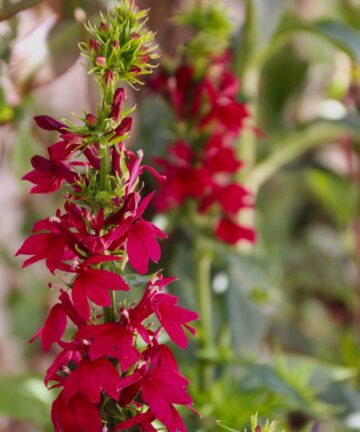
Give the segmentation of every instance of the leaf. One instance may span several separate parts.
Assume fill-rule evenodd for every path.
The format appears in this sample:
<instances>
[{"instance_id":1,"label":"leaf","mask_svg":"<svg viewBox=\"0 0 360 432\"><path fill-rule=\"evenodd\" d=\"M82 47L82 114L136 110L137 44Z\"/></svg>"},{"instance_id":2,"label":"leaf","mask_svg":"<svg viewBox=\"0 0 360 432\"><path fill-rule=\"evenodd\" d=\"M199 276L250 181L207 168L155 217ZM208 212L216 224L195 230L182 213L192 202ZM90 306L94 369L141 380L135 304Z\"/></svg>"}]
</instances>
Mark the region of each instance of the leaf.
<instances>
[{"instance_id":1,"label":"leaf","mask_svg":"<svg viewBox=\"0 0 360 432\"><path fill-rule=\"evenodd\" d=\"M127 283L133 287L141 287L145 285L152 279L154 275L147 275L129 274L125 274L124 273L123 278Z\"/></svg>"},{"instance_id":2,"label":"leaf","mask_svg":"<svg viewBox=\"0 0 360 432\"><path fill-rule=\"evenodd\" d=\"M262 314L261 309L256 303L251 300L249 292L260 285L257 273L251 274L251 268L241 261L241 257L237 256L229 256L230 266L230 287L227 292L226 298L227 312L228 320L232 336L232 343L236 352L243 354L249 354L249 352L257 352L265 334L267 326L266 317ZM254 274L257 279L253 279Z\"/></svg>"},{"instance_id":3,"label":"leaf","mask_svg":"<svg viewBox=\"0 0 360 432\"><path fill-rule=\"evenodd\" d=\"M323 20L325 21L320 21L311 26L308 27L308 31L313 32L317 34L327 40L340 49L346 52L358 63L360 63L360 33L343 23L329 20Z\"/></svg>"},{"instance_id":4,"label":"leaf","mask_svg":"<svg viewBox=\"0 0 360 432\"><path fill-rule=\"evenodd\" d=\"M335 125L336 123L342 125L346 127L353 133L360 136L360 115L356 114L349 114L343 118L335 121L334 120Z\"/></svg>"},{"instance_id":5,"label":"leaf","mask_svg":"<svg viewBox=\"0 0 360 432\"><path fill-rule=\"evenodd\" d=\"M355 212L356 214L357 198L357 190L353 183L347 179L331 171L327 170L313 169L308 172L306 177L307 183L323 206L328 209L329 215L331 217L337 222L342 223L350 223L353 219Z\"/></svg>"},{"instance_id":6,"label":"leaf","mask_svg":"<svg viewBox=\"0 0 360 432\"><path fill-rule=\"evenodd\" d=\"M278 31L267 46L257 55L255 61L263 64L269 60L276 52L290 41L294 36L303 32L311 33L321 38L329 43L333 46L345 52L358 63L360 63L360 33L346 24L339 21L331 20L322 20L311 22L304 21L296 16L285 16Z\"/></svg>"},{"instance_id":7,"label":"leaf","mask_svg":"<svg viewBox=\"0 0 360 432\"><path fill-rule=\"evenodd\" d=\"M306 152L320 145L335 141L345 134L350 133L354 135L358 135L358 130L355 125L343 123L336 121L335 122L319 120L311 123L296 130L281 138L281 147L276 150L266 159L255 167L249 174L246 180L247 184L253 191L257 191L266 181L282 168L295 160Z\"/></svg>"},{"instance_id":8,"label":"leaf","mask_svg":"<svg viewBox=\"0 0 360 432\"><path fill-rule=\"evenodd\" d=\"M228 427L224 425L219 421L215 422L222 428L228 431L233 432L240 432L236 430Z\"/></svg>"},{"instance_id":9,"label":"leaf","mask_svg":"<svg viewBox=\"0 0 360 432\"><path fill-rule=\"evenodd\" d=\"M46 388L41 380L35 376L2 376L0 379L0 413L8 417L16 419L26 420L43 427L48 427L50 420L50 409L52 400L51 395Z\"/></svg>"},{"instance_id":10,"label":"leaf","mask_svg":"<svg viewBox=\"0 0 360 432\"><path fill-rule=\"evenodd\" d=\"M284 129L289 126L289 119L291 118L290 109L294 104L293 102L304 87L308 69L309 63L300 57L294 48L291 42L289 42L277 51L274 54L266 63L262 69L260 75L258 101L258 124L260 128L265 131L271 131L275 129Z\"/></svg>"}]
</instances>

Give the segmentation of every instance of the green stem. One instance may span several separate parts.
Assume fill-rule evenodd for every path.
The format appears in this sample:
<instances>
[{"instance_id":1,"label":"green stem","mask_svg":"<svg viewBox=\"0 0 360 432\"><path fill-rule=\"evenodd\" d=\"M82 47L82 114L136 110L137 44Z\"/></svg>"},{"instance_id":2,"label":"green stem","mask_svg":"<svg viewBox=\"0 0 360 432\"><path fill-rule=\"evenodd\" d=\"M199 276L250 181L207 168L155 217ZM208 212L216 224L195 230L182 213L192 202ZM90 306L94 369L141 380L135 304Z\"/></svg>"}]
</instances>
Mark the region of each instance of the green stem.
<instances>
[{"instance_id":1,"label":"green stem","mask_svg":"<svg viewBox=\"0 0 360 432\"><path fill-rule=\"evenodd\" d=\"M211 273L212 254L206 246L198 239L195 244L196 276L196 283L198 307L200 315L200 321L199 344L200 351L199 368L199 388L203 391L210 387L213 377L213 366L206 358L211 356L214 350L213 318L212 303L211 280Z\"/></svg>"},{"instance_id":2,"label":"green stem","mask_svg":"<svg viewBox=\"0 0 360 432\"><path fill-rule=\"evenodd\" d=\"M110 166L110 157L109 148L104 148L104 154L101 160L100 170L99 177L99 187L101 191L108 191L108 178ZM115 294L113 290L111 293L112 303L112 307L104 307L103 310L104 318L104 322L111 322L115 321L115 301L114 296Z\"/></svg>"},{"instance_id":3,"label":"green stem","mask_svg":"<svg viewBox=\"0 0 360 432\"><path fill-rule=\"evenodd\" d=\"M107 191L108 187L108 179L110 164L110 156L109 151L106 147L104 150L104 155L101 160L100 173L100 182L99 186L101 191Z\"/></svg>"}]
</instances>

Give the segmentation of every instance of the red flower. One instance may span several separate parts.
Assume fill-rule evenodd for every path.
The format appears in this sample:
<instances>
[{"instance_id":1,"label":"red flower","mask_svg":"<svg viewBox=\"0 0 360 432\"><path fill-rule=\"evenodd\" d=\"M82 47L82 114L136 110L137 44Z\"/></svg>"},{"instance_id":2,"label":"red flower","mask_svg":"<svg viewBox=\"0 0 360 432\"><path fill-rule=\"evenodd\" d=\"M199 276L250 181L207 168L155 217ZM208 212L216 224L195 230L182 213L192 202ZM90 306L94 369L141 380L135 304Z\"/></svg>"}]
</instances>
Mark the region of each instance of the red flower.
<instances>
[{"instance_id":1,"label":"red flower","mask_svg":"<svg viewBox=\"0 0 360 432\"><path fill-rule=\"evenodd\" d=\"M147 273L149 260L157 263L161 255L160 247L155 237L167 238L166 234L164 233L152 223L141 218L134 222L130 227L128 231L126 248L128 253L129 261L133 268L141 274Z\"/></svg>"},{"instance_id":2,"label":"red flower","mask_svg":"<svg viewBox=\"0 0 360 432\"><path fill-rule=\"evenodd\" d=\"M256 239L256 235L254 230L237 224L230 219L226 218L222 218L218 224L216 230L216 234L219 240L223 241L230 244L236 244L238 241L245 240L251 243L254 243Z\"/></svg>"},{"instance_id":3,"label":"red flower","mask_svg":"<svg viewBox=\"0 0 360 432\"><path fill-rule=\"evenodd\" d=\"M47 318L43 327L30 339L30 343L38 337L40 337L43 350L47 352L50 348L52 344L59 341L62 337L65 331L67 322L67 318L61 304L56 304L51 310Z\"/></svg>"},{"instance_id":4,"label":"red flower","mask_svg":"<svg viewBox=\"0 0 360 432\"><path fill-rule=\"evenodd\" d=\"M129 286L125 282L122 277L115 273L110 271L91 268L87 266L90 264L88 259L78 271L78 274L74 282L72 290L72 299L75 307L81 316L86 320L88 320L90 316L90 308L88 302L88 298L97 305L109 307L111 304L111 298L107 290L121 290L125 291L129 290Z\"/></svg>"},{"instance_id":5,"label":"red flower","mask_svg":"<svg viewBox=\"0 0 360 432\"><path fill-rule=\"evenodd\" d=\"M77 366L77 368L66 377L62 394L66 403L75 395L79 393L90 402L95 403L99 403L102 390L112 398L117 401L119 394L117 389L120 381L120 376L115 366L107 360L103 358L92 361L84 357Z\"/></svg>"},{"instance_id":6,"label":"red flower","mask_svg":"<svg viewBox=\"0 0 360 432\"><path fill-rule=\"evenodd\" d=\"M112 106L110 114L110 117L117 122L119 120L120 114L123 108L124 103L126 98L126 90L123 88L118 88L115 92Z\"/></svg>"},{"instance_id":7,"label":"red flower","mask_svg":"<svg viewBox=\"0 0 360 432\"><path fill-rule=\"evenodd\" d=\"M155 314L173 342L181 348L185 349L188 343L186 334L183 328L185 328L193 334L197 332L187 323L198 319L200 317L197 313L181 307L177 306L178 298L172 295L163 293L158 293L152 298L152 303Z\"/></svg>"},{"instance_id":8,"label":"red flower","mask_svg":"<svg viewBox=\"0 0 360 432\"><path fill-rule=\"evenodd\" d=\"M186 428L181 418L173 404L177 404L191 407L192 400L187 391L189 381L184 377L180 373L176 368L170 367L163 366L151 368L145 376L141 386L141 397L155 415L167 428L169 432L186 432Z\"/></svg>"},{"instance_id":9,"label":"red flower","mask_svg":"<svg viewBox=\"0 0 360 432\"><path fill-rule=\"evenodd\" d=\"M66 130L66 125L63 125L65 124L59 122L53 118L49 116L45 115L42 115L34 117L34 119L37 125L41 128L48 131L56 131L61 132Z\"/></svg>"},{"instance_id":10,"label":"red flower","mask_svg":"<svg viewBox=\"0 0 360 432\"><path fill-rule=\"evenodd\" d=\"M31 159L31 163L34 169L22 177L22 179L27 180L36 185L31 189L31 193L48 193L57 191L65 180L70 184L74 183L77 177L76 173L72 171L69 165L63 162L59 162L55 160L49 160L41 156L35 156Z\"/></svg>"},{"instance_id":11,"label":"red flower","mask_svg":"<svg viewBox=\"0 0 360 432\"><path fill-rule=\"evenodd\" d=\"M98 407L79 394L70 399L67 404L62 392L53 403L51 415L55 430L55 432L100 432L102 428L102 423Z\"/></svg>"},{"instance_id":12,"label":"red flower","mask_svg":"<svg viewBox=\"0 0 360 432\"><path fill-rule=\"evenodd\" d=\"M38 222L34 225L33 230L34 234L24 241L24 243L16 253L16 256L21 255L33 255L23 263L23 268L43 259L46 261L46 265L52 274L57 269L70 270L67 266L63 264L63 261L74 259L75 255L69 248L60 227L60 218L58 217L53 219L48 218ZM49 231L47 232L38 232L39 231Z\"/></svg>"},{"instance_id":13,"label":"red flower","mask_svg":"<svg viewBox=\"0 0 360 432\"><path fill-rule=\"evenodd\" d=\"M76 335L77 340L85 339L91 341L88 353L89 357L94 360L107 356L117 359L119 361L122 371L126 371L139 359L139 354L133 344L133 336L130 330L118 323L105 323L105 324L86 326L81 328Z\"/></svg>"}]
</instances>

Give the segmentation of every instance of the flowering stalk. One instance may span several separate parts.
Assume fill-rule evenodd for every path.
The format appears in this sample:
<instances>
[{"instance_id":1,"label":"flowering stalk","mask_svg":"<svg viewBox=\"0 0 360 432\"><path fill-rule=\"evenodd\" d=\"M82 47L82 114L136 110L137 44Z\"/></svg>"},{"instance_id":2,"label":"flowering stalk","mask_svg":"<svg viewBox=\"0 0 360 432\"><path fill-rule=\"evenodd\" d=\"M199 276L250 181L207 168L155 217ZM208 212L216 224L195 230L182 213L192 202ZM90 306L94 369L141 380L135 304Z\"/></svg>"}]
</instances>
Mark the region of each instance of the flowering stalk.
<instances>
[{"instance_id":1,"label":"flowering stalk","mask_svg":"<svg viewBox=\"0 0 360 432\"><path fill-rule=\"evenodd\" d=\"M166 287L175 278L164 278L159 270L147 276L149 261L157 263L161 254L158 239L167 236L143 216L154 194L141 197L141 175L147 169L159 180L165 180L153 168L142 163L143 151L135 153L125 147L125 143L132 126L131 110L125 107L126 91L117 84L121 80L133 86L141 83L141 77L151 72L157 56L154 52L153 34L145 29L146 12L137 10L129 0L123 0L110 14L101 17L100 26L87 25L91 39L79 47L90 64L89 72L94 75L99 86L101 98L96 114L85 113L80 126L69 122L61 123L47 115L34 118L39 127L59 133L59 140L48 148L49 157L36 156L31 159L33 170L23 177L34 184L30 193L49 193L63 188L65 201L63 210L58 209L55 216L41 220L34 225L32 234L16 253L29 256L23 267L44 259L47 267L59 280L50 287L59 290L58 302L52 308L43 326L32 339L40 338L43 349L48 352L54 343L60 347L60 352L46 373L45 385L61 390L53 403L51 416L56 432L89 432L135 430L147 432L156 431L154 420L160 421L168 432L187 431L175 405L182 405L191 409L192 401L187 391L188 381L180 372L172 351L158 340L163 332L181 349L187 346L186 330L196 333L189 323L199 318L196 313L178 306L178 299L166 292ZM138 302L117 301L117 292L131 290L140 296Z\"/></svg>"},{"instance_id":2,"label":"flowering stalk","mask_svg":"<svg viewBox=\"0 0 360 432\"><path fill-rule=\"evenodd\" d=\"M238 101L239 79L231 73L230 64L231 56L227 49L231 28L221 9L217 6L199 3L179 17L179 21L194 28L195 35L183 49L181 60L173 70L164 68L152 81L152 88L163 96L168 102L177 120L177 127L172 131L176 138L169 149L169 157L156 159L167 179L166 183L160 185L160 193L155 200L155 206L158 211L171 212L181 221L188 226L196 225L199 230L195 237L205 235L212 237L214 232L217 240L232 245L245 241L251 243L255 241L255 230L240 223L242 211L253 206L251 193L236 180L244 163L237 157L235 145L250 115L246 104ZM199 343L204 359L200 359L200 387L204 389L211 378L211 366L206 363L206 358L214 354L215 345L211 319L212 303L210 282L211 260L207 246L203 246L201 241L195 241L194 247L196 260L198 305L201 317ZM206 269L207 274L204 274L204 262Z\"/></svg>"}]
</instances>

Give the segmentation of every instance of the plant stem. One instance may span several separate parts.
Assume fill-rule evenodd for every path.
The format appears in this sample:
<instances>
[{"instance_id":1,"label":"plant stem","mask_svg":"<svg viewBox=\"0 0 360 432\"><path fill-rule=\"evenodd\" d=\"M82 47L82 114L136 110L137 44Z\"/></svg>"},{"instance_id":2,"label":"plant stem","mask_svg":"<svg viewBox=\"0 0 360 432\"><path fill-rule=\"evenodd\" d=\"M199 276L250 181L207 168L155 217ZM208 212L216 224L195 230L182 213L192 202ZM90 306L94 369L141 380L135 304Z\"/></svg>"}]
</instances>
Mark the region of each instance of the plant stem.
<instances>
[{"instance_id":1,"label":"plant stem","mask_svg":"<svg viewBox=\"0 0 360 432\"><path fill-rule=\"evenodd\" d=\"M100 191L108 191L108 177L110 165L110 157L109 148L104 148L104 154L101 160L99 186ZM112 290L111 295L112 304L111 307L104 307L103 310L104 318L104 322L113 322L115 319L115 294ZM103 267L106 265L104 263Z\"/></svg>"},{"instance_id":2,"label":"plant stem","mask_svg":"<svg viewBox=\"0 0 360 432\"><path fill-rule=\"evenodd\" d=\"M199 360L199 388L204 391L210 387L213 376L213 365L211 365L207 359L214 350L213 318L212 307L211 276L212 253L202 242L200 238L195 241L196 280L196 284L198 307L200 319L199 345L201 357Z\"/></svg>"},{"instance_id":3,"label":"plant stem","mask_svg":"<svg viewBox=\"0 0 360 432\"><path fill-rule=\"evenodd\" d=\"M99 186L101 191L107 191L108 187L108 177L110 165L110 157L109 150L106 148L104 152L104 155L101 160L100 175L100 182Z\"/></svg>"}]
</instances>

